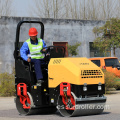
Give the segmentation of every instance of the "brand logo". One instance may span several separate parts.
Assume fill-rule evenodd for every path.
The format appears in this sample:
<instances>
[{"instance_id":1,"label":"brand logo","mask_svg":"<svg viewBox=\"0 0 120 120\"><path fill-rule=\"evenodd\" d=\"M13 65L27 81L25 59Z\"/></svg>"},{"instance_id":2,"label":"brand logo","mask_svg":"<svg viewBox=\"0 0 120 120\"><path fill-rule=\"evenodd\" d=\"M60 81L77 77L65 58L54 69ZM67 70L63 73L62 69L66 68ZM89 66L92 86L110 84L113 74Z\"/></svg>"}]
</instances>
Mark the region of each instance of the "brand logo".
<instances>
[{"instance_id":1,"label":"brand logo","mask_svg":"<svg viewBox=\"0 0 120 120\"><path fill-rule=\"evenodd\" d=\"M89 63L80 63L80 65L89 65Z\"/></svg>"}]
</instances>

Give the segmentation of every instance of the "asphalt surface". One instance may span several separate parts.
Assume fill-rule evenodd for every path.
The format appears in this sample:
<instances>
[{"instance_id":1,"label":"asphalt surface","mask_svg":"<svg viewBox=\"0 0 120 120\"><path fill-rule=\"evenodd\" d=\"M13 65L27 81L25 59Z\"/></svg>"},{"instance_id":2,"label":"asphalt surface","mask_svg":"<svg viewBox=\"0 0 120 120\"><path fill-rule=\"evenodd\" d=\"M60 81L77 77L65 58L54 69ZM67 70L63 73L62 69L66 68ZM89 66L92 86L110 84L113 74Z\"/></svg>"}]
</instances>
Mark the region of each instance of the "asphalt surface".
<instances>
[{"instance_id":1,"label":"asphalt surface","mask_svg":"<svg viewBox=\"0 0 120 120\"><path fill-rule=\"evenodd\" d=\"M103 113L99 115L80 116L78 117L63 117L59 114L58 110L56 113L52 114L46 114L48 115L43 114L35 115L23 116L19 115L18 110L17 112L16 107L14 101L14 97L0 97L0 120L17 120L15 119L20 120L74 120L72 119L77 120L120 120L120 91L113 91L112 94L108 95L106 95L107 99L106 107Z\"/></svg>"}]
</instances>

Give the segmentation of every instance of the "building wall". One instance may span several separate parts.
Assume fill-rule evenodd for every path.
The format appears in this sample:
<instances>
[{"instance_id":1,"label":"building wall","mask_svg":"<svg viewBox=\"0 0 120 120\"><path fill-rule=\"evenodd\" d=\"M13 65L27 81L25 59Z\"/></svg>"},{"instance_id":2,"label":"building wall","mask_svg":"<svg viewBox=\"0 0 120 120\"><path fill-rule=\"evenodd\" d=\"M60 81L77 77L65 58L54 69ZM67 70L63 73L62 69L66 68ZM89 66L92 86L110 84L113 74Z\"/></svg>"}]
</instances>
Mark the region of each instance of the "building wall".
<instances>
[{"instance_id":1,"label":"building wall","mask_svg":"<svg viewBox=\"0 0 120 120\"><path fill-rule=\"evenodd\" d=\"M31 21L29 20L41 21L44 23L45 29L44 39L47 45L47 46L52 45L53 42L67 42L72 45L76 43L77 42L81 42L81 46L78 48L78 52L80 57L90 57L90 53L89 42L93 42L93 41L95 37L94 33L92 31L95 26L101 26L106 23L103 21L99 21L81 20L77 20L59 19L45 19L31 18L13 17L1 17L0 20L0 73L3 72L7 72L11 73L14 65L14 58L13 56L14 48L16 33L16 29L18 22L22 20L26 20ZM23 24L22 28L21 26L20 37L20 42L24 42L25 40L29 38L28 33L29 28L31 27L35 27L39 30L38 31L40 30L38 26L39 25Z\"/></svg>"}]
</instances>

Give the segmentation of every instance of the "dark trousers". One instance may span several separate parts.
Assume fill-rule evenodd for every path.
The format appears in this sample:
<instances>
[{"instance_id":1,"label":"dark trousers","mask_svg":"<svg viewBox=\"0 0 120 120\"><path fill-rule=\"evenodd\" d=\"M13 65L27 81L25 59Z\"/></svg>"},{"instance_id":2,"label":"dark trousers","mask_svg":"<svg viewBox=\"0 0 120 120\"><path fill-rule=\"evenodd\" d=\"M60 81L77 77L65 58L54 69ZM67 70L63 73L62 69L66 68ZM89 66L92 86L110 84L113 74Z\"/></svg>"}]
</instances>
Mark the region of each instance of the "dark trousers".
<instances>
[{"instance_id":1,"label":"dark trousers","mask_svg":"<svg viewBox=\"0 0 120 120\"><path fill-rule=\"evenodd\" d=\"M41 64L45 64L44 63L43 59L31 59L31 62L34 63L34 67L37 80L39 80L43 79L42 71L41 68Z\"/></svg>"}]
</instances>

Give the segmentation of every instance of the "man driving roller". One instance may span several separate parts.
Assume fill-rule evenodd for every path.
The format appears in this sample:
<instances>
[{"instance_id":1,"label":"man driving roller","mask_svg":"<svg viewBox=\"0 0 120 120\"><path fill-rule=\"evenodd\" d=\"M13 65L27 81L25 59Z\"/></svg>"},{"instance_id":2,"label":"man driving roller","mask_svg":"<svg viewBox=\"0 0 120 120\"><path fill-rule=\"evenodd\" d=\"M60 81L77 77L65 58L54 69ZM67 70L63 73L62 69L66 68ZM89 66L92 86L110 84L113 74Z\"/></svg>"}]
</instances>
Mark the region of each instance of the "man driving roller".
<instances>
[{"instance_id":1,"label":"man driving roller","mask_svg":"<svg viewBox=\"0 0 120 120\"><path fill-rule=\"evenodd\" d=\"M37 36L38 32L36 28L32 27L34 28L30 28L29 31L29 33L28 33L30 37L29 39L24 42L20 50L20 54L23 59L24 60L28 62L30 62L34 63L35 72L37 80L37 84L41 85L41 84L43 81L43 77L41 69L41 63L44 57L42 53L41 54L41 49L44 53L46 50L47 49L42 49L46 47L46 45L44 41L45 40L43 40L39 38L37 38Z\"/></svg>"}]
</instances>

